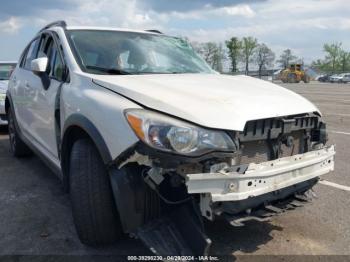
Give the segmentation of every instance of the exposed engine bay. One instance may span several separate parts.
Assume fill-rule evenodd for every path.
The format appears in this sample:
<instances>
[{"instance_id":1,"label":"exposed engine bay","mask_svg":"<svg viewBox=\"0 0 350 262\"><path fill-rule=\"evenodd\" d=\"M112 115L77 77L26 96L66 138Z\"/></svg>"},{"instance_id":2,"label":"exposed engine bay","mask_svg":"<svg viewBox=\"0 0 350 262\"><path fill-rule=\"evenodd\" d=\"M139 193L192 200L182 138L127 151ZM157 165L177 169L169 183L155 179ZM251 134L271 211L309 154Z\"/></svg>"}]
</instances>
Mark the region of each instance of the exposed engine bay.
<instances>
[{"instance_id":1,"label":"exposed engine bay","mask_svg":"<svg viewBox=\"0 0 350 262\"><path fill-rule=\"evenodd\" d=\"M325 125L315 113L293 116L249 121L242 132L228 132L236 147L235 152L214 152L198 157L185 157L156 151L139 143L131 148L115 161L115 168L111 168L112 185L119 210L125 210L120 214L124 230L141 238L148 246L152 246L156 254L189 254L202 255L209 249L210 239L205 235L203 219L211 221L220 216L224 218L233 226L241 226L248 220L266 221L269 217L303 205L312 198L311 188L317 183L319 176L333 170L334 147L326 147L327 137ZM123 201L117 201L123 197ZM169 239L171 235L176 237Z\"/></svg>"}]
</instances>

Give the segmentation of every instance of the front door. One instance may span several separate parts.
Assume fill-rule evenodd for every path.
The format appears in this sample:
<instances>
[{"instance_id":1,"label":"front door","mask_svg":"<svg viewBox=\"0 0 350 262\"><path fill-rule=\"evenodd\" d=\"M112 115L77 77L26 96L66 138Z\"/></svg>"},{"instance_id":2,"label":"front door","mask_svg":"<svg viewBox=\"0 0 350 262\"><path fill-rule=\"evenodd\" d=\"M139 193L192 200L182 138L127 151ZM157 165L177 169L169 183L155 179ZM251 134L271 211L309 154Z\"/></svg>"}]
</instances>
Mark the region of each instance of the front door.
<instances>
[{"instance_id":1,"label":"front door","mask_svg":"<svg viewBox=\"0 0 350 262\"><path fill-rule=\"evenodd\" d=\"M61 53L59 51L56 43L51 35L46 35L45 44L41 45L40 49L38 53L38 57L47 56L49 59L48 69L44 80L43 76L41 83L34 88L34 99L31 110L35 117L35 122L32 126L32 131L41 144L53 158L58 159L58 154L56 136L55 116L56 100L59 99L58 96L59 89L64 86L65 67ZM43 82L49 83L47 85Z\"/></svg>"}]
</instances>

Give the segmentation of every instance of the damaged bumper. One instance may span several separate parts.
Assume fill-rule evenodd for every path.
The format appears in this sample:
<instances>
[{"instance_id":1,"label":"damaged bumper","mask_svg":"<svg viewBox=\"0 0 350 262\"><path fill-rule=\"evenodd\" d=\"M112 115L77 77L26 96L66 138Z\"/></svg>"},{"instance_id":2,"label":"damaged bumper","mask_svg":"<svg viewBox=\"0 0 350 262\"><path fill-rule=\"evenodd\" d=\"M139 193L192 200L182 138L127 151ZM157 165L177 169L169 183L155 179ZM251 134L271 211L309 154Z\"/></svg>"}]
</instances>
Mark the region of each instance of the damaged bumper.
<instances>
[{"instance_id":1,"label":"damaged bumper","mask_svg":"<svg viewBox=\"0 0 350 262\"><path fill-rule=\"evenodd\" d=\"M329 146L321 149L301 154L270 161L258 164L249 164L245 171L242 173L223 170L216 173L210 173L188 174L186 182L188 193L193 194L203 194L207 197L201 199L201 201L214 202L239 201L262 195L304 182L328 173L334 169L334 160L335 150L334 146Z\"/></svg>"}]
</instances>

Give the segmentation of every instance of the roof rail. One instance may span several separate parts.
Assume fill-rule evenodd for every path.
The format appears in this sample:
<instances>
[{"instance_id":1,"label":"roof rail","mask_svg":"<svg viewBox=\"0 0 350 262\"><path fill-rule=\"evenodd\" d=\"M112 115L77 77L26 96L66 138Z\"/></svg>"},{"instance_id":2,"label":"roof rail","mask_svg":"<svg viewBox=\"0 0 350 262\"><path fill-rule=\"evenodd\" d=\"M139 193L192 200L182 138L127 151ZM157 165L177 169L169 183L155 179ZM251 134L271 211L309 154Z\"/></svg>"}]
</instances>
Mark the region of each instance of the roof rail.
<instances>
[{"instance_id":1,"label":"roof rail","mask_svg":"<svg viewBox=\"0 0 350 262\"><path fill-rule=\"evenodd\" d=\"M160 31L155 29L151 29L149 30L145 30L145 31L159 34L164 34Z\"/></svg>"},{"instance_id":2,"label":"roof rail","mask_svg":"<svg viewBox=\"0 0 350 262\"><path fill-rule=\"evenodd\" d=\"M39 32L41 32L49 28L56 26L65 28L67 26L66 22L62 20L58 20L58 21L53 22L49 24L42 28Z\"/></svg>"}]
</instances>

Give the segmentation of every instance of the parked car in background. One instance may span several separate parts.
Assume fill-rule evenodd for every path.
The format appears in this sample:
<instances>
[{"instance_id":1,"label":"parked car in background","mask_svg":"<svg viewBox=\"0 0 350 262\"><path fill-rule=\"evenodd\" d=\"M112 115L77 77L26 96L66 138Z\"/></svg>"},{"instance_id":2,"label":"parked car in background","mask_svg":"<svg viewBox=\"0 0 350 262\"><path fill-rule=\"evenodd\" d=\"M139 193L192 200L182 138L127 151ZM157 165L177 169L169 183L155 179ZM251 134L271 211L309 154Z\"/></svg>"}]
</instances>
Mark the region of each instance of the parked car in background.
<instances>
[{"instance_id":1,"label":"parked car in background","mask_svg":"<svg viewBox=\"0 0 350 262\"><path fill-rule=\"evenodd\" d=\"M81 241L89 245L107 244L123 238L123 233L135 235L159 255L207 255L211 242L205 232L204 221L224 220L233 226L242 226L249 220L265 221L268 217L304 205L312 196L310 190L319 181L319 177L334 170L335 147L327 144L326 126L318 108L305 98L278 85L246 76L230 76L217 73L183 39L166 35L156 31L67 26L65 22L61 21L46 26L35 36L22 53L19 63L12 74L6 99L6 110L8 115L10 145L13 155L19 157L34 152L43 158L62 180L71 200L74 222Z\"/></svg>"},{"instance_id":2,"label":"parked car in background","mask_svg":"<svg viewBox=\"0 0 350 262\"><path fill-rule=\"evenodd\" d=\"M350 81L350 73L348 73L344 75L342 79L342 82L345 83L349 83Z\"/></svg>"},{"instance_id":3,"label":"parked car in background","mask_svg":"<svg viewBox=\"0 0 350 262\"><path fill-rule=\"evenodd\" d=\"M5 109L5 102L6 94L8 87L8 81L12 71L13 71L16 66L16 62L4 61L0 61L0 125L7 125L7 119Z\"/></svg>"},{"instance_id":4,"label":"parked car in background","mask_svg":"<svg viewBox=\"0 0 350 262\"><path fill-rule=\"evenodd\" d=\"M344 73L342 74L335 74L331 76L330 77L329 82L334 83L342 83L343 78L345 74Z\"/></svg>"},{"instance_id":5,"label":"parked car in background","mask_svg":"<svg viewBox=\"0 0 350 262\"><path fill-rule=\"evenodd\" d=\"M330 80L330 75L329 74L326 74L318 76L316 80L318 80L320 82L329 82Z\"/></svg>"}]
</instances>

